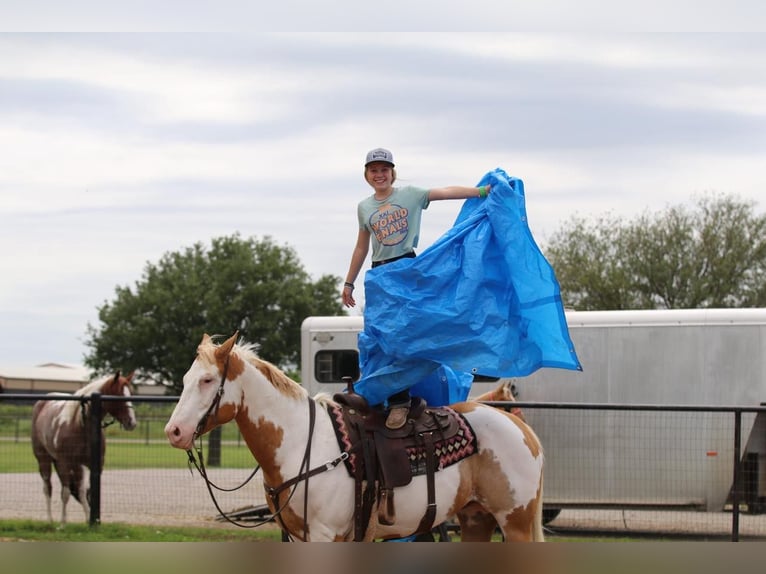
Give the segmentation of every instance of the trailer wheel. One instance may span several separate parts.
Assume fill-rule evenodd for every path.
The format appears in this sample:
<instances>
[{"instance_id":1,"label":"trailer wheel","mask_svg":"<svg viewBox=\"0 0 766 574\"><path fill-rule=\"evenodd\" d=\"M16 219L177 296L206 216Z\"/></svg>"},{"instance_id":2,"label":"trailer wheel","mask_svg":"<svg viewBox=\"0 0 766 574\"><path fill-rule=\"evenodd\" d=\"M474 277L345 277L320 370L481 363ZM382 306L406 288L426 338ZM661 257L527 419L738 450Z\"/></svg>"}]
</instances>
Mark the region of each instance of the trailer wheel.
<instances>
[{"instance_id":1,"label":"trailer wheel","mask_svg":"<svg viewBox=\"0 0 766 574\"><path fill-rule=\"evenodd\" d=\"M558 517L561 511L561 508L556 508L544 507L542 513L542 521L544 525L547 525Z\"/></svg>"}]
</instances>

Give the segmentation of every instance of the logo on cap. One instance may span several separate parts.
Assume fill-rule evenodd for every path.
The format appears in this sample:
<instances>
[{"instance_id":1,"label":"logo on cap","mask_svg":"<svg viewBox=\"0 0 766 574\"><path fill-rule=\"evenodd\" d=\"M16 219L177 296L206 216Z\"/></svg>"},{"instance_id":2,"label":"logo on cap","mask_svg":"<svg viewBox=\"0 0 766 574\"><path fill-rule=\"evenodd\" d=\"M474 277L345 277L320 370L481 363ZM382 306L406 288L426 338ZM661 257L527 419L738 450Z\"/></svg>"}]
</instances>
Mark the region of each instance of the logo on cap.
<instances>
[{"instance_id":1,"label":"logo on cap","mask_svg":"<svg viewBox=\"0 0 766 574\"><path fill-rule=\"evenodd\" d=\"M392 152L383 148L376 148L368 153L366 159L365 165L375 161L381 161L389 163L394 165Z\"/></svg>"}]
</instances>

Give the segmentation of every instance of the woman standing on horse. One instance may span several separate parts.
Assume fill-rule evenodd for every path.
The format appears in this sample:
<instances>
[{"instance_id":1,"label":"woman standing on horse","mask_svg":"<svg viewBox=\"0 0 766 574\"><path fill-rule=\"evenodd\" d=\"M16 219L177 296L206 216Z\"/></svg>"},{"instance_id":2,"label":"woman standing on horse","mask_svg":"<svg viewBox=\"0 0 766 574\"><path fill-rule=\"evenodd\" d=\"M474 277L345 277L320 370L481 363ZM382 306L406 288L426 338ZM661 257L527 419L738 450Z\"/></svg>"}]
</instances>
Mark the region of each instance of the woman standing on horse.
<instances>
[{"instance_id":1,"label":"woman standing on horse","mask_svg":"<svg viewBox=\"0 0 766 574\"><path fill-rule=\"evenodd\" d=\"M431 201L453 199L466 199L472 197L486 197L490 190L490 185L478 187L454 186L428 189L411 186L392 187L396 180L395 163L391 152L383 148L376 148L367 153L365 164L364 178L373 190L373 194L359 202L357 212L359 231L342 292L344 306L353 307L357 304L353 296L354 284L372 245L372 268L402 259L414 257L419 237L422 211L426 209ZM400 428L406 421L410 401L409 390L404 390L388 398L389 413L386 423L389 428ZM367 304L383 304L379 301L368 301Z\"/></svg>"}]
</instances>

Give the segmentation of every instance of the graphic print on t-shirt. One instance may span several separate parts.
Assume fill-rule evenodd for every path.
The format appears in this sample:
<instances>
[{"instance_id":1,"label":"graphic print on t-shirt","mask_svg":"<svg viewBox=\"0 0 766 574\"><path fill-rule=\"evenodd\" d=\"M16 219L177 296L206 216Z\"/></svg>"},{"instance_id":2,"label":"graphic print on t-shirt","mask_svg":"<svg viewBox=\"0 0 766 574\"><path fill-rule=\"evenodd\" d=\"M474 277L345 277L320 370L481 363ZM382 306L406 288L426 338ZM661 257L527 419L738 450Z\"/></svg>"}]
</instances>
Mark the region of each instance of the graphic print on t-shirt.
<instances>
[{"instance_id":1,"label":"graphic print on t-shirt","mask_svg":"<svg viewBox=\"0 0 766 574\"><path fill-rule=\"evenodd\" d=\"M408 221L408 209L396 204L386 204L371 215L369 222L371 229L379 243L386 246L391 246L399 244L406 239L409 230Z\"/></svg>"}]
</instances>

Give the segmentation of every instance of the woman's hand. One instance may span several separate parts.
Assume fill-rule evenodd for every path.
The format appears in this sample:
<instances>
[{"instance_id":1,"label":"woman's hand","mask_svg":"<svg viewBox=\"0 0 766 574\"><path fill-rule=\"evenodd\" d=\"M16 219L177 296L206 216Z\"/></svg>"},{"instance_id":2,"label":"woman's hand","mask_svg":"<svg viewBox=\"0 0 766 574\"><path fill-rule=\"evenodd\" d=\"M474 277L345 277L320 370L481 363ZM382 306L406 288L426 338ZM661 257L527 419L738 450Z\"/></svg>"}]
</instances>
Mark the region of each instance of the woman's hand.
<instances>
[{"instance_id":1,"label":"woman's hand","mask_svg":"<svg viewBox=\"0 0 766 574\"><path fill-rule=\"evenodd\" d=\"M355 300L353 296L354 285L350 283L345 283L343 288L342 295L342 300L343 304L347 307L353 307L356 305Z\"/></svg>"}]
</instances>

